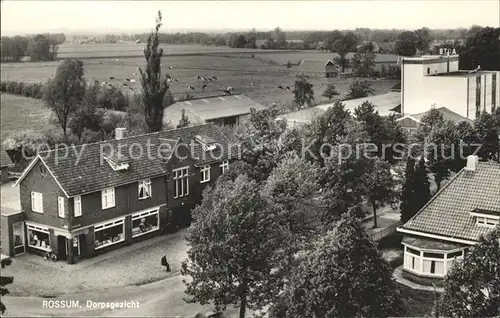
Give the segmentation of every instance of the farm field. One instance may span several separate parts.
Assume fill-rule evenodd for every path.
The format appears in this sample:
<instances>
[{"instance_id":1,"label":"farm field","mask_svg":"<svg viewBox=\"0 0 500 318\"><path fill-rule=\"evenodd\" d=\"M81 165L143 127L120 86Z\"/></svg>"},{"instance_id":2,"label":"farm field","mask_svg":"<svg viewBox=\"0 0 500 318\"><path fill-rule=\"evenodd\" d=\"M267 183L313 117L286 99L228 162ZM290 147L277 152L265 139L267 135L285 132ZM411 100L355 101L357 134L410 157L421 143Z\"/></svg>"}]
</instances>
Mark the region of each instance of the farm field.
<instances>
[{"instance_id":1,"label":"farm field","mask_svg":"<svg viewBox=\"0 0 500 318\"><path fill-rule=\"evenodd\" d=\"M307 51L294 51L290 52L286 51L276 52L272 52L263 54L255 53L255 57L260 59L264 61L269 61L276 64L281 65L286 65L289 61L293 64L299 64L303 59L318 60L322 60L326 61L335 59L338 55L337 53L325 52L313 51L309 50ZM375 62L397 62L399 56L388 54L377 54L376 57ZM251 54L247 53L234 53L230 55L236 56L245 57L251 57ZM348 60L355 54L350 52L347 56Z\"/></svg>"},{"instance_id":2,"label":"farm field","mask_svg":"<svg viewBox=\"0 0 500 318\"><path fill-rule=\"evenodd\" d=\"M52 126L50 119L51 115L48 109L46 108L41 100L8 94L0 94L1 106L0 110L1 114L1 125L0 129L1 133L1 139L4 140L7 138L14 132L22 130L38 130L45 129Z\"/></svg>"},{"instance_id":3,"label":"farm field","mask_svg":"<svg viewBox=\"0 0 500 318\"><path fill-rule=\"evenodd\" d=\"M255 59L250 56L217 56L202 55L198 56L171 56L163 59L163 71L168 73L179 82L171 82L171 90L174 96L179 99L184 98L190 85L195 87L195 91L188 92L191 96L196 97L219 94L230 85L236 92L240 92L259 102L264 105L269 105L275 102L280 104L291 103L293 95L291 91L297 74L297 66L293 66L291 70L279 65L260 59L257 54ZM139 76L133 74L138 72L138 67L144 65L144 58L114 58L112 59L92 59L84 60L85 76L88 81L105 81L110 84L121 87L130 94L140 91L140 83ZM59 61L53 62L27 63L10 63L1 65L1 81L14 80L28 82L46 82L55 72ZM328 83L334 84L341 95L345 94L349 85L353 79L341 78L311 78L307 79L313 86L316 101L327 100L321 96ZM387 92L398 80L369 80L376 93ZM216 76L217 80L204 82L195 78L198 76L211 77ZM135 79L135 83L124 86L126 79ZM282 87L290 86L290 91L277 88L281 85ZM206 84L205 89L201 87Z\"/></svg>"}]
</instances>

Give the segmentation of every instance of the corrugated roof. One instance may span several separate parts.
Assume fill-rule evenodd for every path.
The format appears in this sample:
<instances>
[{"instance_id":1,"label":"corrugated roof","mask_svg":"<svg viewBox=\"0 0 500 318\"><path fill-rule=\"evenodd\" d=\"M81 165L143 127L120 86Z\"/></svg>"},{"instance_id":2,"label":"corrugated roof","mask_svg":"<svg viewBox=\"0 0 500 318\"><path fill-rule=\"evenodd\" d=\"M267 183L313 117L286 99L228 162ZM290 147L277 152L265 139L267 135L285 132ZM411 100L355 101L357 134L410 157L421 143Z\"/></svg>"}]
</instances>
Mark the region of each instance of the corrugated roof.
<instances>
[{"instance_id":1,"label":"corrugated roof","mask_svg":"<svg viewBox=\"0 0 500 318\"><path fill-rule=\"evenodd\" d=\"M179 141L189 145L193 142L193 156L197 165L201 165L214 161L211 156L206 155L201 145L194 140L197 135L207 136L222 146L212 151L214 159L227 160L230 154L229 141L225 135L213 124L201 125L130 137L122 139L82 145L70 150L66 153L65 149L41 153L41 158L63 190L70 197L76 195L97 191L106 188L130 183L168 173L165 164L171 157L176 145ZM110 149L117 152L119 148L127 158L129 168L125 170L115 171L101 156ZM33 161L17 182L20 182L33 165Z\"/></svg>"},{"instance_id":2,"label":"corrugated roof","mask_svg":"<svg viewBox=\"0 0 500 318\"><path fill-rule=\"evenodd\" d=\"M164 112L165 120L169 120L174 126L177 125L181 117L182 111L184 109L191 122L198 123L203 123L209 120L234 116L249 114L251 109L260 110L266 109L265 107L257 102L242 94L232 95L214 97L209 97L185 101L180 101L173 104L166 108Z\"/></svg>"},{"instance_id":3,"label":"corrugated roof","mask_svg":"<svg viewBox=\"0 0 500 318\"><path fill-rule=\"evenodd\" d=\"M2 168L8 166L12 165L13 163L11 159L5 150L0 145L0 160L1 166Z\"/></svg>"},{"instance_id":4,"label":"corrugated roof","mask_svg":"<svg viewBox=\"0 0 500 318\"><path fill-rule=\"evenodd\" d=\"M500 164L493 162L479 162L475 171L470 171L463 169L436 194L427 205L422 208L413 218L403 225L403 229L410 230L453 238L468 240L477 241L480 235L486 235L492 228L476 225L474 218L469 214L476 209L481 209L500 212Z\"/></svg>"}]
</instances>

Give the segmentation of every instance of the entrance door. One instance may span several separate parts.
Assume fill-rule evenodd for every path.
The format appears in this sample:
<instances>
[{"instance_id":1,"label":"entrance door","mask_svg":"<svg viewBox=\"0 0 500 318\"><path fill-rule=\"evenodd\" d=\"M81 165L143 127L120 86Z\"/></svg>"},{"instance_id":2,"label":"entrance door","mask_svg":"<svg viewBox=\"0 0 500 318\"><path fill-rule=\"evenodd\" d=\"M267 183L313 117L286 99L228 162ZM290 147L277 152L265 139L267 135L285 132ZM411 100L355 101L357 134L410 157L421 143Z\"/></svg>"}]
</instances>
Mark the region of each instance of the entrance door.
<instances>
[{"instance_id":1,"label":"entrance door","mask_svg":"<svg viewBox=\"0 0 500 318\"><path fill-rule=\"evenodd\" d=\"M12 224L13 230L14 254L16 256L24 253L25 251L25 243L24 228L24 224L23 222L20 222Z\"/></svg>"},{"instance_id":2,"label":"entrance door","mask_svg":"<svg viewBox=\"0 0 500 318\"><path fill-rule=\"evenodd\" d=\"M80 252L80 240L79 236L75 236L73 239L72 243L73 255L79 257L81 253Z\"/></svg>"},{"instance_id":3,"label":"entrance door","mask_svg":"<svg viewBox=\"0 0 500 318\"><path fill-rule=\"evenodd\" d=\"M58 235L57 238L57 256L59 260L66 260L67 256L67 250L66 237L61 235Z\"/></svg>"},{"instance_id":4,"label":"entrance door","mask_svg":"<svg viewBox=\"0 0 500 318\"><path fill-rule=\"evenodd\" d=\"M80 234L78 237L79 254L78 254L80 258L85 257L86 253L87 244L86 243L86 235L84 234Z\"/></svg>"}]
</instances>

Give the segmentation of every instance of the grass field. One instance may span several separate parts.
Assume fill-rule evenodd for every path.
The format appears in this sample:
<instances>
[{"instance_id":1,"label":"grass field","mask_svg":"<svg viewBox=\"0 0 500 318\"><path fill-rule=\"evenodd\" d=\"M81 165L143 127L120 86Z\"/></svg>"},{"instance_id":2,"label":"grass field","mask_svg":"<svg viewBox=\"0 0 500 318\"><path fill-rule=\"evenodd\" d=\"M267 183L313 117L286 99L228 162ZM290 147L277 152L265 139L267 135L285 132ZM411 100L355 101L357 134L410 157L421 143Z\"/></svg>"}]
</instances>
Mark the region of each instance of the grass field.
<instances>
[{"instance_id":1,"label":"grass field","mask_svg":"<svg viewBox=\"0 0 500 318\"><path fill-rule=\"evenodd\" d=\"M289 103L293 100L291 91L278 89L278 85L288 86L292 89L297 74L295 65L290 71L285 67L257 58L251 58L251 56L222 56L203 55L199 56L175 56L163 58L163 71L168 73L179 82L171 82L171 90L176 98L183 98L188 91L188 85L195 86L195 91L189 93L193 96L202 96L218 94L229 86L233 87L235 91L243 93L266 106L274 102L281 103ZM90 81L106 81L110 84L123 87L129 93L134 92L123 86L126 78L135 79L136 83L129 85L135 91L140 90L139 76L134 75L144 63L144 58L127 58L117 59L89 59L84 61L86 79ZM15 80L27 82L45 82L54 74L59 62L42 62L38 63L10 63L1 65L1 80ZM317 101L325 100L321 95L328 83L333 83L341 94L344 95L352 79L342 79L310 78L309 80L314 86L314 92ZM385 92L398 81L389 80L372 80L371 84L377 93ZM217 81L205 82L196 79L195 76L217 77ZM205 83L207 86L202 93L202 87ZM167 68L170 64L172 69ZM305 59L308 55L303 55ZM114 79L110 80L111 75Z\"/></svg>"},{"instance_id":2,"label":"grass field","mask_svg":"<svg viewBox=\"0 0 500 318\"><path fill-rule=\"evenodd\" d=\"M4 140L15 131L28 129L37 130L44 129L48 127L53 127L50 123L50 113L41 100L8 94L0 94L1 102L1 139Z\"/></svg>"}]
</instances>

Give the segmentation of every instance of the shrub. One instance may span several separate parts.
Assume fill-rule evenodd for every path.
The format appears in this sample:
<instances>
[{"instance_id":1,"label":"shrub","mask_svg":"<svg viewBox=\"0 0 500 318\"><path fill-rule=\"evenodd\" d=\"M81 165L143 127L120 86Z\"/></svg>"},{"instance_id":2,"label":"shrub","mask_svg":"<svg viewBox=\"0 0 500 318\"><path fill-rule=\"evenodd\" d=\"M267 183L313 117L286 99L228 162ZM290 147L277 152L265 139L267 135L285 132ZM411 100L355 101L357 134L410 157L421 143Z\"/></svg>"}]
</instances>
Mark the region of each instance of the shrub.
<instances>
[{"instance_id":1,"label":"shrub","mask_svg":"<svg viewBox=\"0 0 500 318\"><path fill-rule=\"evenodd\" d=\"M1 92L4 92L17 95L39 99L43 98L43 84L39 83L28 83L13 81L1 81Z\"/></svg>"},{"instance_id":2,"label":"shrub","mask_svg":"<svg viewBox=\"0 0 500 318\"><path fill-rule=\"evenodd\" d=\"M15 93L17 89L17 82L15 81L11 81L6 85L8 85L7 88L7 92L14 94L15 94Z\"/></svg>"},{"instance_id":3,"label":"shrub","mask_svg":"<svg viewBox=\"0 0 500 318\"><path fill-rule=\"evenodd\" d=\"M18 95L22 95L23 94L23 90L25 85L23 82L19 82L19 84L18 82L14 93Z\"/></svg>"},{"instance_id":4,"label":"shrub","mask_svg":"<svg viewBox=\"0 0 500 318\"><path fill-rule=\"evenodd\" d=\"M0 90L2 92L6 92L7 90L7 82L2 81L1 83Z\"/></svg>"}]
</instances>

